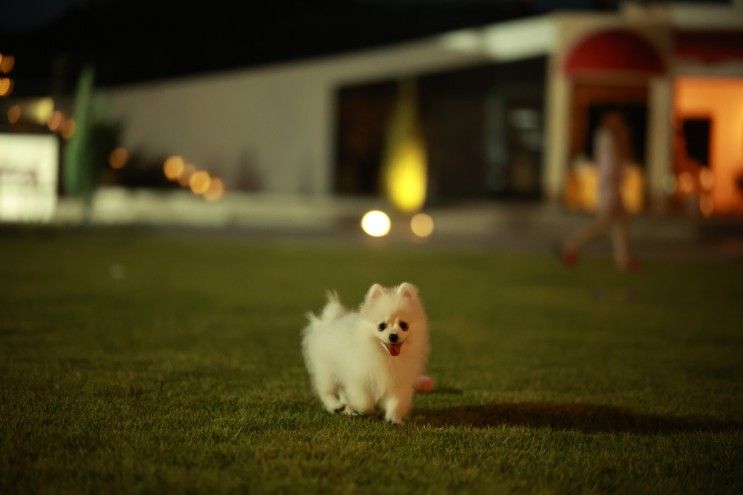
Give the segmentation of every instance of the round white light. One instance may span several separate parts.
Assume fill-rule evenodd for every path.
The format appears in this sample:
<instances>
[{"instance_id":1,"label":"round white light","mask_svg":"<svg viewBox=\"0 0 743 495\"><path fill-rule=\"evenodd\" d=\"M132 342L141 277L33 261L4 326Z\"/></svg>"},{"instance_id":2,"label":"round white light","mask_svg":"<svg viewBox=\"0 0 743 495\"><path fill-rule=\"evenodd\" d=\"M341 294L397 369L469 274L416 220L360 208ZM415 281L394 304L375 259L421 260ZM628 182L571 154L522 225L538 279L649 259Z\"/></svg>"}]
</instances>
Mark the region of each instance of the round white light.
<instances>
[{"instance_id":1,"label":"round white light","mask_svg":"<svg viewBox=\"0 0 743 495\"><path fill-rule=\"evenodd\" d=\"M391 225L390 218L384 212L377 210L372 210L366 213L365 213L361 220L361 229L367 234L373 237L383 237L389 233Z\"/></svg>"}]
</instances>

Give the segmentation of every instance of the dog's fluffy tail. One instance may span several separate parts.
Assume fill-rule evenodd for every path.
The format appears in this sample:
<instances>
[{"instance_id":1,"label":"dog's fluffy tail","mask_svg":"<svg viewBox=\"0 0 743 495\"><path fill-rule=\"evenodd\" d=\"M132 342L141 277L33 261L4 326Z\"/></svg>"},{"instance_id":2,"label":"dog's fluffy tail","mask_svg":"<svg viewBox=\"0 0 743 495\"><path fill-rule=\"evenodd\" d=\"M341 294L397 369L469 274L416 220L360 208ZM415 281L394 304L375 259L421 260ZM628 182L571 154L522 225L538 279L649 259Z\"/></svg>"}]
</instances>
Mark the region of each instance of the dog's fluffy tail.
<instances>
[{"instance_id":1,"label":"dog's fluffy tail","mask_svg":"<svg viewBox=\"0 0 743 495\"><path fill-rule=\"evenodd\" d=\"M319 317L311 312L306 314L310 324L307 330L311 329L320 323L328 323L337 319L344 315L347 311L341 304L337 294L335 291L329 291L326 293L327 297L327 302L320 314Z\"/></svg>"}]
</instances>

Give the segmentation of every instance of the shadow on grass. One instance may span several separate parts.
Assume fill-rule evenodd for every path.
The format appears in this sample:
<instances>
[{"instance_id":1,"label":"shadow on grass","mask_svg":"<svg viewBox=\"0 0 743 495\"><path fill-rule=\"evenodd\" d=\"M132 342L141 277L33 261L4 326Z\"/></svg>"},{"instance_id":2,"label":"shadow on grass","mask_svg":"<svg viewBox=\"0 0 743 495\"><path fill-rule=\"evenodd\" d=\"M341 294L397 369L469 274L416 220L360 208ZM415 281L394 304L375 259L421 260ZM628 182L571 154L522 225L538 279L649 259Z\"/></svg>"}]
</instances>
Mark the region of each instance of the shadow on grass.
<instances>
[{"instance_id":1,"label":"shadow on grass","mask_svg":"<svg viewBox=\"0 0 743 495\"><path fill-rule=\"evenodd\" d=\"M415 411L412 419L415 423L436 426L468 426L472 427L517 426L578 431L588 433L632 433L648 435L668 434L683 432L720 432L743 431L743 423L700 416L678 417L641 413L625 408L607 405L587 404L570 404L543 402L523 402L519 403L495 403L483 405L461 406L437 409L422 409Z\"/></svg>"}]
</instances>

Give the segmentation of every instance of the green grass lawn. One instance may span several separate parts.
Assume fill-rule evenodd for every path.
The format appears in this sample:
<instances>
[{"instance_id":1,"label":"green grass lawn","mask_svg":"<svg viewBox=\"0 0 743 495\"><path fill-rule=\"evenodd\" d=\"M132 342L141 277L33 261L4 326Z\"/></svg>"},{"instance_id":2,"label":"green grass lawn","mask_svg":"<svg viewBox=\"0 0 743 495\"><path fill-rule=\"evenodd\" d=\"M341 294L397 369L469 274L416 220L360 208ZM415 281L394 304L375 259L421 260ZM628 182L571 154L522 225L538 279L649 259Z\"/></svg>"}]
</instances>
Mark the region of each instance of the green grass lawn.
<instances>
[{"instance_id":1,"label":"green grass lawn","mask_svg":"<svg viewBox=\"0 0 743 495\"><path fill-rule=\"evenodd\" d=\"M570 272L547 256L483 250L365 247L254 243L238 239L187 238L122 231L72 233L35 231L3 233L0 243L0 493L44 492L186 492L513 493L743 493L743 262L650 263L641 274L615 274L608 259L592 259ZM393 284L405 280L417 283L430 316L433 348L429 370L439 383L438 392L416 396L414 413L403 426L391 426L377 417L352 418L325 413L311 393L300 352L300 334L305 312L322 306L326 288L336 288L346 304L356 305L371 282Z\"/></svg>"}]
</instances>

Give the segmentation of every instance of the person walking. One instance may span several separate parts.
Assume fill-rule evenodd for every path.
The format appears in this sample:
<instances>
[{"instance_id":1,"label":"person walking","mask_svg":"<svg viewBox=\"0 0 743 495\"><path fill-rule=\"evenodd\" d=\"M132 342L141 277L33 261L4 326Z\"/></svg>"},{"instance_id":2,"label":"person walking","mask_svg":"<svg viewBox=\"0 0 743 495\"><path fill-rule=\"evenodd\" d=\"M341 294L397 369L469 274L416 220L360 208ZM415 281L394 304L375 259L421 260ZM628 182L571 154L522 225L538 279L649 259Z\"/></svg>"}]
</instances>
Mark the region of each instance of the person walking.
<instances>
[{"instance_id":1,"label":"person walking","mask_svg":"<svg viewBox=\"0 0 743 495\"><path fill-rule=\"evenodd\" d=\"M598 197L597 214L592 223L568 236L558 247L558 254L562 262L570 267L578 263L580 250L588 242L611 228L614 261L617 268L624 271L634 271L639 267L638 263L629 257L628 220L621 193L621 188L624 176L623 170L631 155L630 131L621 112L613 110L603 114L600 125L594 136L594 158L597 166L598 178Z\"/></svg>"}]
</instances>

